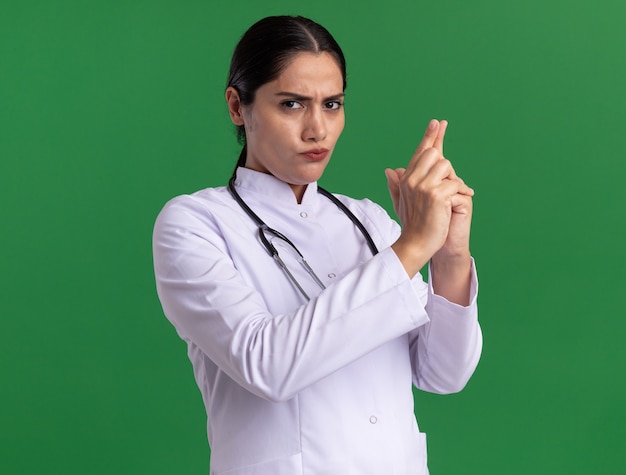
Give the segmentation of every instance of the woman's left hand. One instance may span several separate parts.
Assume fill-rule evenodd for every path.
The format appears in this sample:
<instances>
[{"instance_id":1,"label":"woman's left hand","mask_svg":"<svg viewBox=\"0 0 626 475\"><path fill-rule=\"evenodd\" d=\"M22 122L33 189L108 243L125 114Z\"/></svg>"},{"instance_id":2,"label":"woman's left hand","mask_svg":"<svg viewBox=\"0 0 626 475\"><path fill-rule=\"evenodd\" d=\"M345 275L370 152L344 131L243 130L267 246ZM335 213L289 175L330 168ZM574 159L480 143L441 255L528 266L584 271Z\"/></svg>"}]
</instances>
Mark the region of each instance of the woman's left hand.
<instances>
[{"instance_id":1,"label":"woman's left hand","mask_svg":"<svg viewBox=\"0 0 626 475\"><path fill-rule=\"evenodd\" d=\"M464 258L469 257L469 250L470 234L473 205L473 195L457 193L452 199L451 215L450 224L447 237L445 242L441 249L433 256L433 259L447 259ZM439 127L438 136L433 147L438 149L443 158L443 143L448 123L445 121L441 121ZM464 182L453 170L452 173L454 178Z\"/></svg>"},{"instance_id":2,"label":"woman's left hand","mask_svg":"<svg viewBox=\"0 0 626 475\"><path fill-rule=\"evenodd\" d=\"M457 193L452 199L450 224L446 240L442 248L433 255L431 263L433 286L435 292L451 301L461 305L469 305L469 285L471 269L470 234L473 206L473 195ZM448 123L441 120L438 136L433 147L438 148L443 158L443 142ZM453 171L454 177L462 181L460 177Z\"/></svg>"}]
</instances>

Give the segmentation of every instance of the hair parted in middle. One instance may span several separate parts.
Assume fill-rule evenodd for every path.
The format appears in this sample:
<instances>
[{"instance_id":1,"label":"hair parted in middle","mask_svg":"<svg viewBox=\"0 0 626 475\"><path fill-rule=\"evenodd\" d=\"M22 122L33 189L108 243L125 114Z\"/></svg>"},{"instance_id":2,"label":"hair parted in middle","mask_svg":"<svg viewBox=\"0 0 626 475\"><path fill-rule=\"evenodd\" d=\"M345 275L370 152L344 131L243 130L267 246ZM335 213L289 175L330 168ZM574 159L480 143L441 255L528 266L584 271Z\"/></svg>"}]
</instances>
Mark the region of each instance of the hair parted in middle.
<instances>
[{"instance_id":1,"label":"hair parted in middle","mask_svg":"<svg viewBox=\"0 0 626 475\"><path fill-rule=\"evenodd\" d=\"M325 52L331 54L336 61L342 73L344 92L347 85L346 63L342 50L331 34L324 27L310 19L299 16L271 16L259 20L246 31L236 46L231 61L227 87L233 87L239 94L240 103L245 106L253 104L256 91L263 85L276 79L297 53L305 52L320 54ZM244 126L237 126L237 137L243 147L236 166L244 166L247 152Z\"/></svg>"}]
</instances>

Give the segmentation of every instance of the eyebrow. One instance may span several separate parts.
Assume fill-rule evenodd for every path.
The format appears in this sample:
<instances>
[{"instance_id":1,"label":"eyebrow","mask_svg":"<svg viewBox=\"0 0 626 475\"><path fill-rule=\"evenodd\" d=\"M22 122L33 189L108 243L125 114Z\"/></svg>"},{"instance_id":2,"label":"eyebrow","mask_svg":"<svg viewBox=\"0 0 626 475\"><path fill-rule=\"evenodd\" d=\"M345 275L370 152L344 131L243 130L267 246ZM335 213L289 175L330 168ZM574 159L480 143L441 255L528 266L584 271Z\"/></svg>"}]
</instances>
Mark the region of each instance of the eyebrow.
<instances>
[{"instance_id":1,"label":"eyebrow","mask_svg":"<svg viewBox=\"0 0 626 475\"><path fill-rule=\"evenodd\" d=\"M313 98L296 93L286 91L282 91L275 94L277 96L283 97L287 97L295 100L304 102L305 101L312 101ZM329 96L323 99L325 101L339 100L345 97L345 93L340 93L335 95Z\"/></svg>"}]
</instances>

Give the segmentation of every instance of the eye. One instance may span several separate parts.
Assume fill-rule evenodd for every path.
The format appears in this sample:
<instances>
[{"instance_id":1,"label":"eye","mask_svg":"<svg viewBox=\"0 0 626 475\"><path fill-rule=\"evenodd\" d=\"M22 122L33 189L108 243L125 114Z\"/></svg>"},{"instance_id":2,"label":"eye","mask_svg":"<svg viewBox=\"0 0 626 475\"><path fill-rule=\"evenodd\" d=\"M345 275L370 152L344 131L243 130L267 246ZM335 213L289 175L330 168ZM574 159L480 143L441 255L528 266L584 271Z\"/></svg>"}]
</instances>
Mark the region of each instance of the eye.
<instances>
[{"instance_id":1,"label":"eye","mask_svg":"<svg viewBox=\"0 0 626 475\"><path fill-rule=\"evenodd\" d=\"M288 100L281 103L282 106L288 109L294 110L299 109L303 107L301 103L292 100Z\"/></svg>"},{"instance_id":2,"label":"eye","mask_svg":"<svg viewBox=\"0 0 626 475\"><path fill-rule=\"evenodd\" d=\"M329 101L324 104L324 107L329 110L336 110L340 109L343 105L344 104L340 101Z\"/></svg>"}]
</instances>

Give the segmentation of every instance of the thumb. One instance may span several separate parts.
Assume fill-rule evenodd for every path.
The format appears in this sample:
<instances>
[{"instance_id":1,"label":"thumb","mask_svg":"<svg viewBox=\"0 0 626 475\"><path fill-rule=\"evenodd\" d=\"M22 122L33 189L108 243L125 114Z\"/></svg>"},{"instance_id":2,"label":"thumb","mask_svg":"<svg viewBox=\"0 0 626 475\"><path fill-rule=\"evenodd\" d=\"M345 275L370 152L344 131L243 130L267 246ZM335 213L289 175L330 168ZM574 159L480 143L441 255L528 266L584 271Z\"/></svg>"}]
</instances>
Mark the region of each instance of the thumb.
<instances>
[{"instance_id":1,"label":"thumb","mask_svg":"<svg viewBox=\"0 0 626 475\"><path fill-rule=\"evenodd\" d=\"M386 175L389 192L393 203L394 209L397 210L397 206L399 201L399 182L400 180L397 172L389 168L385 169L385 175Z\"/></svg>"}]
</instances>

